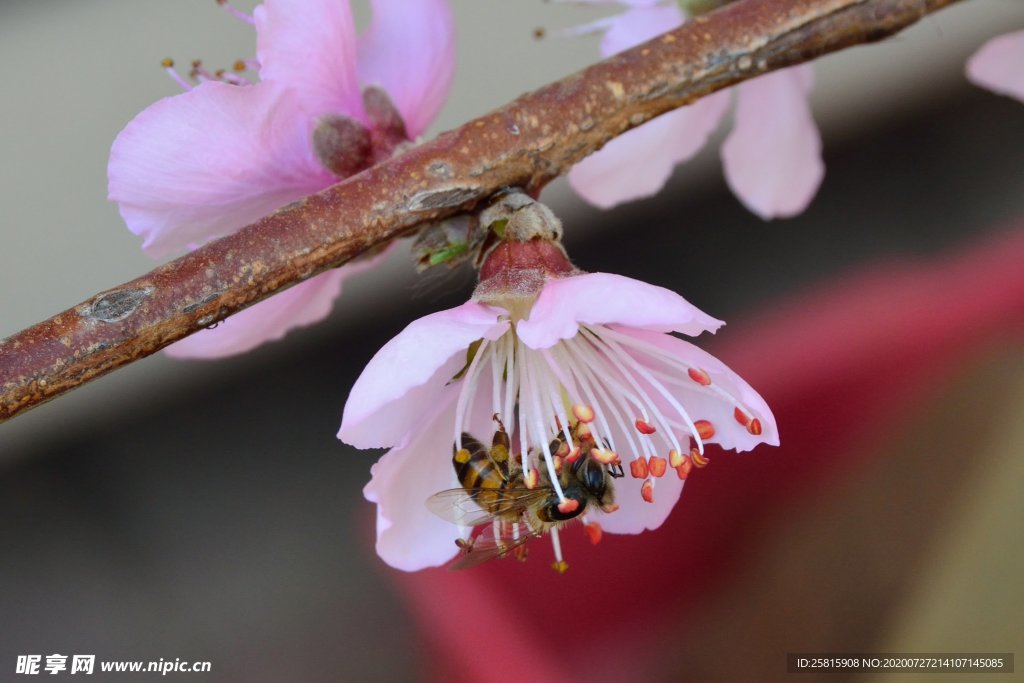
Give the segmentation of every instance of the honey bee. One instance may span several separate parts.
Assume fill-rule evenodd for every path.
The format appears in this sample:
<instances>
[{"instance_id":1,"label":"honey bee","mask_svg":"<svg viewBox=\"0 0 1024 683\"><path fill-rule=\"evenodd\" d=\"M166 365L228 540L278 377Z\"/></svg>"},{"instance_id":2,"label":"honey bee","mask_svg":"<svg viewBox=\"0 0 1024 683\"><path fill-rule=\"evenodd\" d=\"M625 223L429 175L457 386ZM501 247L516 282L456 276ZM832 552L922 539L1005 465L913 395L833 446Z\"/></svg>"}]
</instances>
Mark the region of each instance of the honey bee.
<instances>
[{"instance_id":1,"label":"honey bee","mask_svg":"<svg viewBox=\"0 0 1024 683\"><path fill-rule=\"evenodd\" d=\"M519 456L512 456L509 437L499 419L495 416L498 427L493 436L490 448L468 433L462 433L462 449L453 448L452 464L462 488L444 490L427 499L427 507L441 518L464 527L488 526L475 535L455 541L461 552L449 569L465 569L496 557L513 556L520 560L526 560L526 541L560 527L581 515L591 504L608 511L615 508L611 479L621 475L621 467L603 465L589 457L578 457L570 462L564 459L558 477L566 501L560 500L545 467L537 468L538 477L533 488L527 486ZM565 443L559 436L549 445L552 453L566 452Z\"/></svg>"}]
</instances>

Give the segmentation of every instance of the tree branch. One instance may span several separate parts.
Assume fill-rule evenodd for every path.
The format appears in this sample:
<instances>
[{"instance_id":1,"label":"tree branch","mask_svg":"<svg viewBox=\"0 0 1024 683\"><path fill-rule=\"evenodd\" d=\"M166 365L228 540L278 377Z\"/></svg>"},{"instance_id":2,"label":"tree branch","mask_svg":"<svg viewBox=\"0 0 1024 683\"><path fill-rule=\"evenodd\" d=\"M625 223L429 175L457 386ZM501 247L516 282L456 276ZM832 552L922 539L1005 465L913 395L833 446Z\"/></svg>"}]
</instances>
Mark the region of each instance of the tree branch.
<instances>
[{"instance_id":1,"label":"tree branch","mask_svg":"<svg viewBox=\"0 0 1024 683\"><path fill-rule=\"evenodd\" d=\"M527 95L410 151L286 207L231 235L210 243L135 280L101 294L0 342L0 420L4 420L110 371L148 355L285 288L341 264L424 223L465 211L506 186L521 186L534 193L606 142L654 117L735 83L851 46L883 39L956 0L742 0Z\"/></svg>"}]
</instances>

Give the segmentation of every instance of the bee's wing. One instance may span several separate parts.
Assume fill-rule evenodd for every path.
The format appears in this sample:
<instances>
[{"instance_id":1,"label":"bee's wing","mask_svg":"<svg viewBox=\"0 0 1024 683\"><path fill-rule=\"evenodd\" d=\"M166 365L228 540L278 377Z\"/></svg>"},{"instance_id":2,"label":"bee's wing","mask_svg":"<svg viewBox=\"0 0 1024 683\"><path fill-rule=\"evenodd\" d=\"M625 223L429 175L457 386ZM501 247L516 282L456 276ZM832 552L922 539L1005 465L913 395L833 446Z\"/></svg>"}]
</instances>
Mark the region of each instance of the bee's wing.
<instances>
[{"instance_id":1,"label":"bee's wing","mask_svg":"<svg viewBox=\"0 0 1024 683\"><path fill-rule=\"evenodd\" d=\"M530 505L549 497L549 491L542 488L510 488L504 489L482 488L469 489L458 488L445 490L431 496L426 502L428 509L441 518L445 520L464 527L471 527L486 523L493 519L515 514L524 510ZM494 499L483 505L481 496Z\"/></svg>"},{"instance_id":2,"label":"bee's wing","mask_svg":"<svg viewBox=\"0 0 1024 683\"><path fill-rule=\"evenodd\" d=\"M511 534L511 530L508 525L502 524L500 528L501 538L496 537L492 526L485 527L482 532L474 538L471 546L452 561L448 566L449 570L462 570L477 566L492 559L505 557L513 552L517 548L533 538L524 525L520 526L520 534L517 538Z\"/></svg>"}]
</instances>

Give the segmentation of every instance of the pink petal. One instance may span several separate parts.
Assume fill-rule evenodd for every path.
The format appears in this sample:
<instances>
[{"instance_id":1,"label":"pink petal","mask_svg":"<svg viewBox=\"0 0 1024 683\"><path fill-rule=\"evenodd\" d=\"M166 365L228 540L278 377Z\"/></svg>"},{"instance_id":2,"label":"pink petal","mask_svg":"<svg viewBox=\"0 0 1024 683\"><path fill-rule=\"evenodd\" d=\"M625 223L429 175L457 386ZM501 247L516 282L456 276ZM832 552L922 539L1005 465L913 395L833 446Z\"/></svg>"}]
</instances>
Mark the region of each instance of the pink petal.
<instances>
[{"instance_id":1,"label":"pink petal","mask_svg":"<svg viewBox=\"0 0 1024 683\"><path fill-rule=\"evenodd\" d=\"M649 503L642 498L641 489L643 481L629 476L627 464L627 477L615 481L615 500L620 507L616 512L607 514L597 510L587 512L588 521L597 522L605 532L617 534L638 534L644 531L657 529L666 521L682 494L684 481L678 479L674 470L670 469L663 477L653 480L654 489L653 502Z\"/></svg>"},{"instance_id":2,"label":"pink petal","mask_svg":"<svg viewBox=\"0 0 1024 683\"><path fill-rule=\"evenodd\" d=\"M428 497L440 491L460 487L451 462L451 441L457 391L454 387L448 387L436 399L425 428L416 431L407 445L390 450L371 469L371 480L363 490L366 499L377 504L377 552L384 561L397 569L412 571L443 564L458 551L453 541L459 536L458 527L430 513L424 504Z\"/></svg>"},{"instance_id":3,"label":"pink petal","mask_svg":"<svg viewBox=\"0 0 1024 683\"><path fill-rule=\"evenodd\" d=\"M372 479L364 489L365 498L377 504L377 553L391 566L408 572L442 564L456 553L455 539L462 536L459 527L432 514L425 505L427 498L441 491L461 487L452 466L452 434L458 385L439 387L429 405L425 406L420 428L414 431L407 444L390 450L371 469ZM474 433L482 434L493 432L489 402L477 402L473 409L471 424ZM483 377L479 386L482 395L491 395L491 378Z\"/></svg>"},{"instance_id":4,"label":"pink petal","mask_svg":"<svg viewBox=\"0 0 1024 683\"><path fill-rule=\"evenodd\" d=\"M528 319L518 322L516 331L521 340L533 349L549 348L559 341L577 335L580 324L605 324L618 323L625 326L663 332L675 331L690 335L697 335L706 331L713 332L724 323L707 315L670 290L618 275L602 273L591 273L549 281L535 302Z\"/></svg>"},{"instance_id":5,"label":"pink petal","mask_svg":"<svg viewBox=\"0 0 1024 683\"><path fill-rule=\"evenodd\" d=\"M684 24L684 15L676 4L660 5L634 1L628 3L632 8L612 18L610 27L605 32L600 48L602 56L607 57L635 46L665 32Z\"/></svg>"},{"instance_id":6,"label":"pink petal","mask_svg":"<svg viewBox=\"0 0 1024 683\"><path fill-rule=\"evenodd\" d=\"M373 0L373 20L367 32L358 40L358 71L364 86L376 85L387 91L403 118L410 138L418 137L433 120L445 102L451 85L455 62L454 21L448 0Z\"/></svg>"},{"instance_id":7,"label":"pink petal","mask_svg":"<svg viewBox=\"0 0 1024 683\"><path fill-rule=\"evenodd\" d=\"M715 131L730 102L729 92L720 92L690 105L663 115L613 140L598 152L586 158L571 169L568 178L570 185L586 201L600 208L609 208L618 204L654 195L665 185L676 165L689 159L705 145L709 136Z\"/></svg>"},{"instance_id":8,"label":"pink petal","mask_svg":"<svg viewBox=\"0 0 1024 683\"><path fill-rule=\"evenodd\" d=\"M1024 102L1024 31L1018 31L993 38L980 48L967 62L967 75L972 82L1001 94L1014 97Z\"/></svg>"},{"instance_id":9,"label":"pink petal","mask_svg":"<svg viewBox=\"0 0 1024 683\"><path fill-rule=\"evenodd\" d=\"M166 348L167 355L177 358L206 359L219 358L246 352L265 342L281 339L291 328L313 324L327 316L335 299L340 293L342 282L348 274L344 267L324 273L254 305L222 321L214 328L200 331Z\"/></svg>"},{"instance_id":10,"label":"pink petal","mask_svg":"<svg viewBox=\"0 0 1024 683\"><path fill-rule=\"evenodd\" d=\"M165 353L174 358L211 359L243 353L265 342L281 339L291 329L312 324L326 318L341 291L343 281L352 276L375 267L391 252L390 248L372 257L359 259L310 279L254 305L222 321L214 328L201 331L168 347Z\"/></svg>"},{"instance_id":11,"label":"pink petal","mask_svg":"<svg viewBox=\"0 0 1024 683\"><path fill-rule=\"evenodd\" d=\"M812 116L807 96L812 84L813 72L808 64L761 76L738 86L738 100L734 128L721 149L727 183L749 209L764 219L793 216L803 211L814 197L824 175L824 164L821 157L821 140Z\"/></svg>"},{"instance_id":12,"label":"pink petal","mask_svg":"<svg viewBox=\"0 0 1024 683\"><path fill-rule=\"evenodd\" d=\"M704 370L711 379L710 387L701 386L685 375L678 384L665 384L672 395L687 411L693 420L708 420L714 428L714 435L703 441L717 444L726 450L747 451L762 443L775 446L779 444L778 429L772 412L762 397L742 378L715 357L693 344L669 335L615 325L612 329L665 351L688 364ZM738 422L735 413L736 405L733 399L739 403L747 417L759 419L762 430L760 435L752 435L746 427ZM648 354L632 351L631 353L646 366L662 372L674 372ZM671 409L666 402L658 407L670 415ZM721 395L714 388L723 390L731 399Z\"/></svg>"},{"instance_id":13,"label":"pink petal","mask_svg":"<svg viewBox=\"0 0 1024 683\"><path fill-rule=\"evenodd\" d=\"M504 310L468 301L461 306L426 316L412 323L380 349L357 380L346 403L338 438L359 448L401 445L423 420L453 377L465 366L467 351L471 343L481 338L496 339L508 328L508 322L498 322L498 317L504 314ZM449 437L453 426L448 423Z\"/></svg>"},{"instance_id":14,"label":"pink petal","mask_svg":"<svg viewBox=\"0 0 1024 683\"><path fill-rule=\"evenodd\" d=\"M363 115L361 94L356 69L356 33L349 0L267 0L254 11L257 34L257 49L261 79L287 85L293 88L300 102L309 115L314 118L327 114L344 114L361 120Z\"/></svg>"},{"instance_id":15,"label":"pink petal","mask_svg":"<svg viewBox=\"0 0 1024 683\"><path fill-rule=\"evenodd\" d=\"M653 195L662 188L670 176L675 165L690 158L703 147L708 137L717 127L728 104L728 94L720 93L689 106L662 116L612 141L601 150L579 163L570 171L569 181L576 192L588 202L601 208L609 208L620 203ZM685 17L676 5L647 6L640 2L633 2L633 8L609 19L598 20L594 26L608 26L602 39L601 55L608 56L629 48L682 24Z\"/></svg>"},{"instance_id":16,"label":"pink petal","mask_svg":"<svg viewBox=\"0 0 1024 683\"><path fill-rule=\"evenodd\" d=\"M308 143L308 122L287 90L267 83L244 87L209 81L188 92L159 101L141 112L118 136L113 145L108 168L110 199L117 202L130 231L144 237L143 250L158 258L233 232L291 201L331 184L335 179L315 161Z\"/></svg>"}]
</instances>

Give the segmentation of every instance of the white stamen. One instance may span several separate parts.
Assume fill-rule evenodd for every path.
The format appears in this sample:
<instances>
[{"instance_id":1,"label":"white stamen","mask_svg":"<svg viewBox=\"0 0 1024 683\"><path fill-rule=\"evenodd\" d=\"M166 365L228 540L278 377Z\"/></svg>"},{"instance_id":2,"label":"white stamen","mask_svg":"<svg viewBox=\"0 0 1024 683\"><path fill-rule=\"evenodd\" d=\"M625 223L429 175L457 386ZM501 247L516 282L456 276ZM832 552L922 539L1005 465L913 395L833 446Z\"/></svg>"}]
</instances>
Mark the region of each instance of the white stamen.
<instances>
[{"instance_id":1,"label":"white stamen","mask_svg":"<svg viewBox=\"0 0 1024 683\"><path fill-rule=\"evenodd\" d=\"M255 21L253 16L235 8L226 0L216 0L218 4L230 14L242 21L251 25L255 25Z\"/></svg>"},{"instance_id":2,"label":"white stamen","mask_svg":"<svg viewBox=\"0 0 1024 683\"><path fill-rule=\"evenodd\" d=\"M583 340L574 340L572 350L584 358L580 364L590 375L594 382L595 387L601 392L601 397L604 402L603 408L611 411L613 418L618 425L632 452L634 459L642 457L641 449L634 437L633 430L628 427L630 410L626 401L631 400L637 405L641 405L631 394L629 390L615 380L613 368L608 367L604 360L604 356L590 347ZM596 367L602 370L599 377L592 371ZM612 392L606 392L607 387Z\"/></svg>"},{"instance_id":3,"label":"white stamen","mask_svg":"<svg viewBox=\"0 0 1024 683\"><path fill-rule=\"evenodd\" d=\"M664 396L674 408L681 411L680 415L687 422L692 425L688 414L668 392L648 375L644 375L645 369L630 356L612 342L608 340L603 339L590 329L583 328L590 336L592 344L602 344L607 348L604 352L604 356L612 362L636 393L635 397L629 390L622 393L635 398L643 406L648 406L654 415L655 426L660 424L667 427L668 420L650 396L643 388L635 375L639 375ZM668 439L670 448L680 449L679 442L673 430L667 429L663 437ZM643 418L647 421L646 413Z\"/></svg>"},{"instance_id":4,"label":"white stamen","mask_svg":"<svg viewBox=\"0 0 1024 683\"><path fill-rule=\"evenodd\" d=\"M604 412L609 412L619 428L621 433L628 443L629 447L634 453L634 457L639 457L639 446L634 439L629 424L633 421L628 418L624 419L618 405L623 395L620 391L614 398L608 391L609 385L612 380L612 374L603 359L593 352L580 337L567 341L566 346L578 355L582 356L581 361L577 366L592 384L601 399L594 407L596 414L600 416ZM612 450L619 454L618 446L610 435L609 429L609 444ZM602 369L601 375L597 375L597 369Z\"/></svg>"},{"instance_id":5,"label":"white stamen","mask_svg":"<svg viewBox=\"0 0 1024 683\"><path fill-rule=\"evenodd\" d=\"M590 423L589 427L596 443L601 445L606 438L615 450L614 441L610 439L611 430L600 404L595 398L595 394L591 387L585 363L577 363L571 352L572 350L568 343L563 343L551 348L557 357L558 356L562 363L578 381L579 386L582 391L580 398L584 398L582 402L592 407L595 412L595 421Z\"/></svg>"},{"instance_id":6,"label":"white stamen","mask_svg":"<svg viewBox=\"0 0 1024 683\"><path fill-rule=\"evenodd\" d=\"M589 35L595 33L604 32L613 27L617 18L616 16L609 16L600 18L596 20L575 26L553 30L549 32L552 37L563 38L571 38ZM555 0L558 2L570 2L573 0Z\"/></svg>"},{"instance_id":7,"label":"white stamen","mask_svg":"<svg viewBox=\"0 0 1024 683\"><path fill-rule=\"evenodd\" d=\"M500 547L503 541L501 533L501 523L497 517L492 520L492 532L496 543Z\"/></svg>"},{"instance_id":8,"label":"white stamen","mask_svg":"<svg viewBox=\"0 0 1024 683\"><path fill-rule=\"evenodd\" d=\"M506 389L505 393L503 419L506 424L511 424L515 414L515 404L518 393L518 378L515 358L516 354L515 348L514 335L507 332L502 339L505 348L506 370Z\"/></svg>"},{"instance_id":9,"label":"white stamen","mask_svg":"<svg viewBox=\"0 0 1024 683\"><path fill-rule=\"evenodd\" d=\"M687 371L692 369L704 373L704 369L683 361L668 351L643 340L611 330L603 330L602 333L615 339L623 345L655 357L660 362L675 370L675 373L662 371L648 366L648 370L665 383L690 390L715 393L727 401L735 408L750 412L737 398L716 382L709 385L699 385L687 376Z\"/></svg>"},{"instance_id":10,"label":"white stamen","mask_svg":"<svg viewBox=\"0 0 1024 683\"><path fill-rule=\"evenodd\" d=\"M523 475L527 475L533 467L530 457L530 441L527 429L526 412L522 404L522 395L526 392L528 380L526 373L527 361L523 343L517 339L516 353L519 359L516 376L516 389L515 398L518 409L518 433Z\"/></svg>"},{"instance_id":11,"label":"white stamen","mask_svg":"<svg viewBox=\"0 0 1024 683\"><path fill-rule=\"evenodd\" d=\"M566 498L559 482L550 448L549 440L547 436L549 432L545 427L544 422L545 416L539 396L539 385L544 373L538 366L540 359L538 354L524 355L523 370L528 388L529 411L532 417L533 437L539 443L547 468L551 484L559 498L559 502L565 502Z\"/></svg>"},{"instance_id":12,"label":"white stamen","mask_svg":"<svg viewBox=\"0 0 1024 683\"><path fill-rule=\"evenodd\" d=\"M180 75L173 65L163 67L165 71L185 92L190 91L193 87L193 85Z\"/></svg>"},{"instance_id":13,"label":"white stamen","mask_svg":"<svg viewBox=\"0 0 1024 683\"><path fill-rule=\"evenodd\" d=\"M629 354L624 351L611 337L603 339L589 328L580 326L581 328L612 348L617 353L609 356L614 362L618 358L626 361L639 376L646 380L649 385L656 390L683 419L688 426L692 436L695 440L700 453L704 453L704 446L695 426L687 411L665 387L653 377L645 367ZM656 405L643 393L653 410L657 411ZM675 447L679 448L677 441Z\"/></svg>"},{"instance_id":14,"label":"white stamen","mask_svg":"<svg viewBox=\"0 0 1024 683\"><path fill-rule=\"evenodd\" d=\"M546 373L540 373L545 380L544 394L549 398L552 411L562 426L563 435L570 451L575 445L572 438L570 424L562 396L562 388L571 393L574 389L572 384L553 360L549 349L542 349L541 356L548 369L554 374L554 378ZM555 382L556 378L561 384Z\"/></svg>"},{"instance_id":15,"label":"white stamen","mask_svg":"<svg viewBox=\"0 0 1024 683\"><path fill-rule=\"evenodd\" d=\"M556 563L560 564L564 562L563 558L559 535L559 531L557 527L552 527L550 534Z\"/></svg>"},{"instance_id":16,"label":"white stamen","mask_svg":"<svg viewBox=\"0 0 1024 683\"><path fill-rule=\"evenodd\" d=\"M454 429L454 436L453 440L456 445L457 449L462 449L462 435L467 418L466 409L469 399L475 396L478 377L477 370L490 342L485 338L481 342L465 374L462 379L463 383L457 401Z\"/></svg>"},{"instance_id":17,"label":"white stamen","mask_svg":"<svg viewBox=\"0 0 1024 683\"><path fill-rule=\"evenodd\" d=\"M503 416L503 411L501 401L501 377L503 361L504 359L502 354L503 346L500 340L495 343L490 356L491 364L492 386L492 415Z\"/></svg>"}]
</instances>

